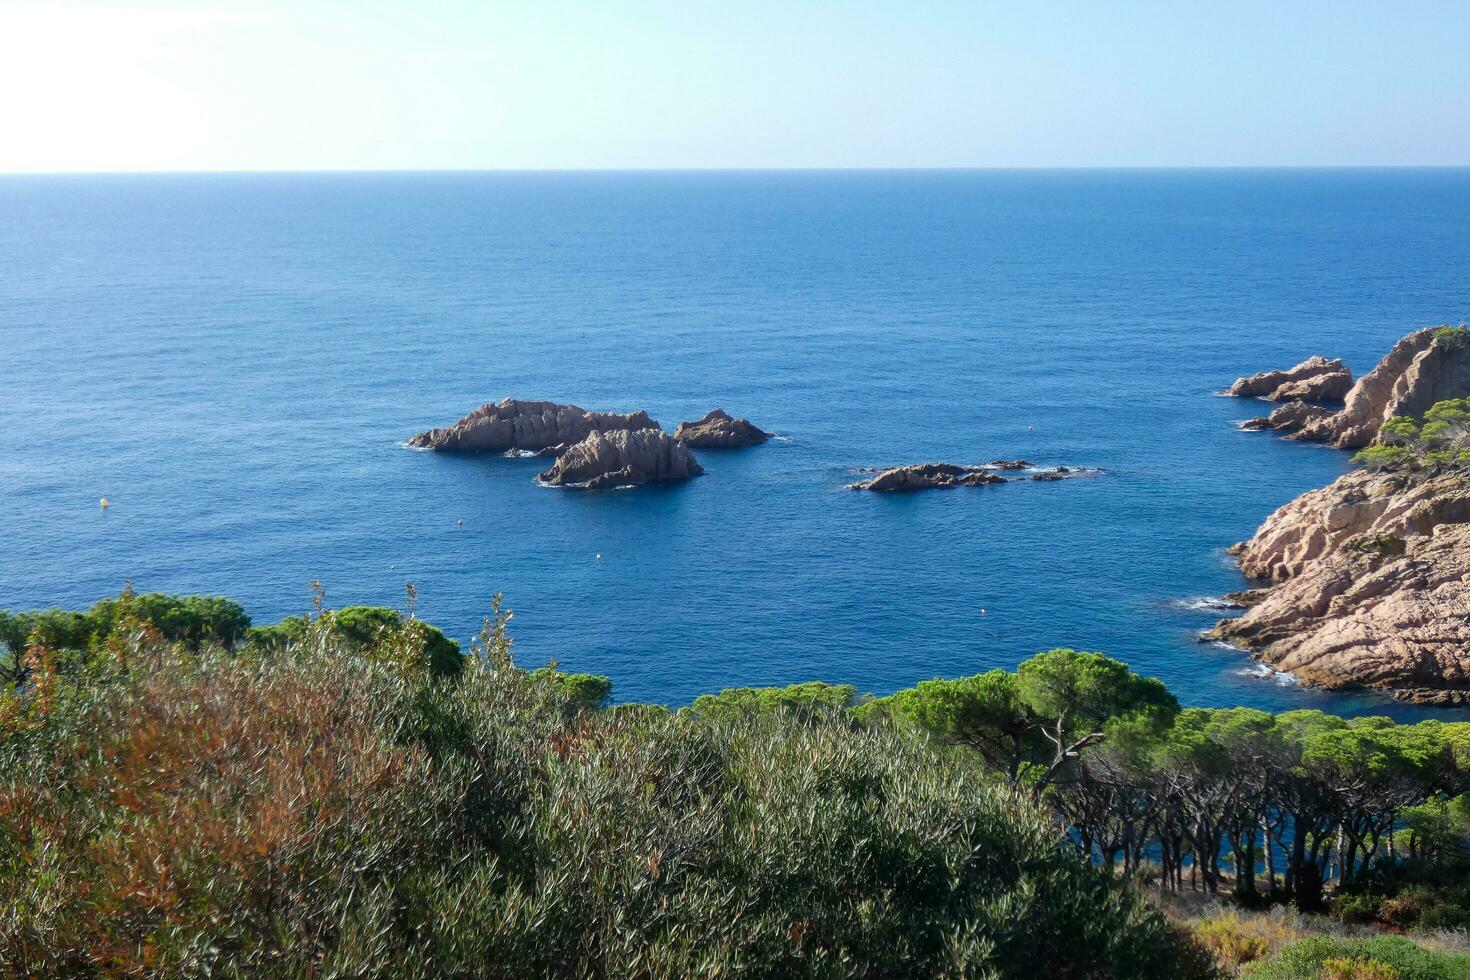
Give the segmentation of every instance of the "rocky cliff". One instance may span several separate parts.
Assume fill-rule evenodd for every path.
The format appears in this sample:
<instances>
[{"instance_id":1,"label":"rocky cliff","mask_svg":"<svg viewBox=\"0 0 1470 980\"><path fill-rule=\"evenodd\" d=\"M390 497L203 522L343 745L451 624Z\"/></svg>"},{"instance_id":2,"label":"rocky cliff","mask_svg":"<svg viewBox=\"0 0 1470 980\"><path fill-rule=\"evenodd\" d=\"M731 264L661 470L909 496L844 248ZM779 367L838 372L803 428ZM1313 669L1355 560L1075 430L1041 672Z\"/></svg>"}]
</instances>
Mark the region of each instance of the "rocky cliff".
<instances>
[{"instance_id":1,"label":"rocky cliff","mask_svg":"<svg viewBox=\"0 0 1470 980\"><path fill-rule=\"evenodd\" d=\"M554 486L574 486L590 489L606 489L662 481L681 480L702 474L703 469L687 447L656 427L633 431L622 429L590 432L585 438L565 449L552 467L540 475L541 481Z\"/></svg>"},{"instance_id":2,"label":"rocky cliff","mask_svg":"<svg viewBox=\"0 0 1470 980\"><path fill-rule=\"evenodd\" d=\"M675 439L693 447L733 448L754 445L766 442L772 435L755 426L748 419L732 417L722 409L716 408L697 421L682 421L674 433Z\"/></svg>"},{"instance_id":3,"label":"rocky cliff","mask_svg":"<svg viewBox=\"0 0 1470 980\"><path fill-rule=\"evenodd\" d=\"M1277 583L1253 595L1253 605L1239 618L1220 622L1208 635L1251 651L1257 658L1306 682L1332 688L1391 688L1401 698L1436 703L1470 703L1470 472L1376 473L1361 470L1345 475L1326 488L1306 493L1276 511L1250 540L1235 549L1244 573Z\"/></svg>"},{"instance_id":4,"label":"rocky cliff","mask_svg":"<svg viewBox=\"0 0 1470 980\"><path fill-rule=\"evenodd\" d=\"M1280 430L1295 440L1330 443L1342 448L1360 448L1373 442L1382 424L1394 416L1420 416L1437 402L1470 394L1470 337L1462 330L1442 327L1421 329L1400 340L1370 373L1362 377L1346 392L1341 409L1332 411L1307 403L1321 400L1302 396L1273 411L1269 417L1249 420L1243 428ZM1238 380L1229 391L1234 394L1271 388L1272 396L1298 389L1304 378L1276 382L1315 363L1340 363L1314 358L1287 372L1274 372ZM1321 373L1305 378L1309 385Z\"/></svg>"},{"instance_id":5,"label":"rocky cliff","mask_svg":"<svg viewBox=\"0 0 1470 980\"><path fill-rule=\"evenodd\" d=\"M659 425L643 411L626 414L589 412L577 406L543 401L524 401L508 398L499 403L483 405L449 426L420 433L408 441L410 446L448 452L484 452L514 450L533 451L580 442L593 432L657 429Z\"/></svg>"}]
</instances>

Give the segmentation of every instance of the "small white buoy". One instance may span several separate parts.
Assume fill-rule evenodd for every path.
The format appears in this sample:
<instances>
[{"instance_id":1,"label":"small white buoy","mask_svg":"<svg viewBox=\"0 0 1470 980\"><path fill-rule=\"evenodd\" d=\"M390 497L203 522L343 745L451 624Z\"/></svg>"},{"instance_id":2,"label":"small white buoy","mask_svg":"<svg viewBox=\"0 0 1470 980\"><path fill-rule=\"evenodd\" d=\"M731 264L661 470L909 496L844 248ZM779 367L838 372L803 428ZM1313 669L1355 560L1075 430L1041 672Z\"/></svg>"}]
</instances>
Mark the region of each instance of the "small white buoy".
<instances>
[{"instance_id":1,"label":"small white buoy","mask_svg":"<svg viewBox=\"0 0 1470 980\"><path fill-rule=\"evenodd\" d=\"M105 510L110 506L110 502L107 497L100 498L100 507Z\"/></svg>"},{"instance_id":2,"label":"small white buoy","mask_svg":"<svg viewBox=\"0 0 1470 980\"><path fill-rule=\"evenodd\" d=\"M463 518L459 518L456 522L457 526L463 526L464 522Z\"/></svg>"},{"instance_id":3,"label":"small white buoy","mask_svg":"<svg viewBox=\"0 0 1470 980\"><path fill-rule=\"evenodd\" d=\"M983 606L979 610L979 615L983 617L986 615L986 610Z\"/></svg>"},{"instance_id":4,"label":"small white buoy","mask_svg":"<svg viewBox=\"0 0 1470 980\"><path fill-rule=\"evenodd\" d=\"M1028 425L1028 431L1034 431L1034 426L1032 425Z\"/></svg>"},{"instance_id":5,"label":"small white buoy","mask_svg":"<svg viewBox=\"0 0 1470 980\"><path fill-rule=\"evenodd\" d=\"M602 561L602 556L599 552L595 554L595 559L600 561L601 559Z\"/></svg>"}]
</instances>

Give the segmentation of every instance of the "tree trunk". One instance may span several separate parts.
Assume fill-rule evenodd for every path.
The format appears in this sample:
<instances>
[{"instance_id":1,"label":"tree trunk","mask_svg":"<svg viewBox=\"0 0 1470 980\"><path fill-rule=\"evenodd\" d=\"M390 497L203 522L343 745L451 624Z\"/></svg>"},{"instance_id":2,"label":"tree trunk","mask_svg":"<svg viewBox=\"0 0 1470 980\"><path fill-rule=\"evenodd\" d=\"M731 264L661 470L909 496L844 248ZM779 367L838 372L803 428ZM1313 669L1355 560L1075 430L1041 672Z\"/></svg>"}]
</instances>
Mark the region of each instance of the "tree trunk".
<instances>
[{"instance_id":1,"label":"tree trunk","mask_svg":"<svg viewBox=\"0 0 1470 980\"><path fill-rule=\"evenodd\" d=\"M1274 892L1277 886L1276 877L1275 848L1274 850L1268 819L1263 815L1261 822L1263 838L1265 871L1268 881L1268 891Z\"/></svg>"}]
</instances>

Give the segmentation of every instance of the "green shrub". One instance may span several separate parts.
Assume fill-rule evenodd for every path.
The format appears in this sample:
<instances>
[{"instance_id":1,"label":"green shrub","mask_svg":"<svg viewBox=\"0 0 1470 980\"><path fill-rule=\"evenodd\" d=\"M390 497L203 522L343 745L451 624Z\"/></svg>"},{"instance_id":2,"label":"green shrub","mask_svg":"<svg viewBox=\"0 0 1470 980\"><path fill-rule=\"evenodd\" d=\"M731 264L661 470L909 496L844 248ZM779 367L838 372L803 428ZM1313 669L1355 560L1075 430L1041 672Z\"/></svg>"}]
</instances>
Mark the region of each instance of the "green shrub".
<instances>
[{"instance_id":1,"label":"green shrub","mask_svg":"<svg viewBox=\"0 0 1470 980\"><path fill-rule=\"evenodd\" d=\"M820 682L807 682L779 688L729 688L713 695L702 695L694 700L690 711L713 721L730 721L744 718L785 716L816 720L840 717L855 703L856 689L850 685L833 685Z\"/></svg>"},{"instance_id":2,"label":"green shrub","mask_svg":"<svg viewBox=\"0 0 1470 980\"><path fill-rule=\"evenodd\" d=\"M1433 335L1435 340L1443 344L1464 344L1470 341L1470 327L1464 324L1457 326L1446 325L1437 329Z\"/></svg>"},{"instance_id":3,"label":"green shrub","mask_svg":"<svg viewBox=\"0 0 1470 980\"><path fill-rule=\"evenodd\" d=\"M284 650L291 644L300 641L305 635L310 625L310 617L298 616L285 619L278 623L262 626L253 626L246 630L244 638L245 642L262 651L277 652Z\"/></svg>"},{"instance_id":4,"label":"green shrub","mask_svg":"<svg viewBox=\"0 0 1470 980\"><path fill-rule=\"evenodd\" d=\"M126 590L119 598L100 600L86 613L97 636L106 636L124 622L142 623L157 629L165 640L183 643L195 650L208 641L230 648L243 636L250 625L250 619L239 602L218 596L176 596L159 593L133 594Z\"/></svg>"},{"instance_id":5,"label":"green shrub","mask_svg":"<svg viewBox=\"0 0 1470 980\"><path fill-rule=\"evenodd\" d=\"M1408 927L1415 924L1426 907L1424 898L1418 894L1407 893L1385 899L1379 904L1378 918L1386 924L1398 927Z\"/></svg>"},{"instance_id":6,"label":"green shrub","mask_svg":"<svg viewBox=\"0 0 1470 980\"><path fill-rule=\"evenodd\" d=\"M1470 910L1458 905L1440 904L1429 908L1420 915L1417 925L1422 929L1441 929L1470 930Z\"/></svg>"},{"instance_id":7,"label":"green shrub","mask_svg":"<svg viewBox=\"0 0 1470 980\"><path fill-rule=\"evenodd\" d=\"M82 652L120 627L137 624L155 629L166 641L180 642L195 650L207 642L230 648L245 635L251 621L238 602L218 596L176 596L159 593L135 594L126 589L119 597L100 600L85 613L53 609L33 612L0 612L0 643L11 656L19 655L33 636L40 644L53 649Z\"/></svg>"},{"instance_id":8,"label":"green shrub","mask_svg":"<svg viewBox=\"0 0 1470 980\"><path fill-rule=\"evenodd\" d=\"M612 693L612 681L605 676L582 673L566 674L559 672L554 664L530 671L530 676L533 680L554 683L573 710L595 711L605 707Z\"/></svg>"},{"instance_id":9,"label":"green shrub","mask_svg":"<svg viewBox=\"0 0 1470 980\"><path fill-rule=\"evenodd\" d=\"M1415 452L1407 446L1399 445L1380 444L1370 446L1353 455L1352 462L1374 471L1395 470L1406 468L1416 460Z\"/></svg>"},{"instance_id":10,"label":"green shrub","mask_svg":"<svg viewBox=\"0 0 1470 980\"><path fill-rule=\"evenodd\" d=\"M1233 975L1243 966L1268 954L1271 948L1269 939L1252 929L1237 914L1228 913L1203 920L1194 927L1193 934L1195 939L1212 957L1217 965L1227 973Z\"/></svg>"},{"instance_id":11,"label":"green shrub","mask_svg":"<svg viewBox=\"0 0 1470 980\"><path fill-rule=\"evenodd\" d=\"M1347 542L1346 547L1353 551L1366 554L1373 554L1388 557L1395 557L1404 555L1406 551L1406 542L1401 538L1388 534L1377 533L1361 535Z\"/></svg>"},{"instance_id":12,"label":"green shrub","mask_svg":"<svg viewBox=\"0 0 1470 980\"><path fill-rule=\"evenodd\" d=\"M1396 470L1470 466L1470 397L1438 401L1425 414L1422 420L1399 416L1389 419L1380 428L1377 443L1362 450L1353 457L1354 462L1373 470ZM1455 337L1464 338L1464 328L1451 328Z\"/></svg>"},{"instance_id":13,"label":"green shrub","mask_svg":"<svg viewBox=\"0 0 1470 980\"><path fill-rule=\"evenodd\" d=\"M345 640L357 650L382 651L405 645L413 647L434 675L444 677L457 675L462 670L464 659L458 643L450 639L437 627L416 619L409 619L395 609L384 607L350 606L324 613L322 617L324 628Z\"/></svg>"},{"instance_id":14,"label":"green shrub","mask_svg":"<svg viewBox=\"0 0 1470 980\"><path fill-rule=\"evenodd\" d=\"M1342 894L1333 899L1330 910L1332 917L1342 922L1350 924L1359 924L1371 922L1378 918L1381 899L1370 894Z\"/></svg>"},{"instance_id":15,"label":"green shrub","mask_svg":"<svg viewBox=\"0 0 1470 980\"><path fill-rule=\"evenodd\" d=\"M1393 977L1399 980L1459 980L1470 977L1470 957L1439 952L1421 947L1404 938L1387 936L1364 939L1342 940L1321 936L1300 941L1285 948L1275 957L1248 966L1241 975L1255 980L1325 980L1330 977L1376 980Z\"/></svg>"}]
</instances>

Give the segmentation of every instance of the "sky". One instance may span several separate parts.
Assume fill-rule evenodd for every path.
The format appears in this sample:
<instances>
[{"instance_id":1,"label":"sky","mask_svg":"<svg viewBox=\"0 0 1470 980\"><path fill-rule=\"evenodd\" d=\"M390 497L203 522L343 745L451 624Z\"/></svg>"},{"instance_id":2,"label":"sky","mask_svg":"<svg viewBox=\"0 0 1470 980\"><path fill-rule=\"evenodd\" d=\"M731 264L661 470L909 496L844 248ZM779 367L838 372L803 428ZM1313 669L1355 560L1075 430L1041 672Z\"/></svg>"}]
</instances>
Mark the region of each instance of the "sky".
<instances>
[{"instance_id":1,"label":"sky","mask_svg":"<svg viewBox=\"0 0 1470 980\"><path fill-rule=\"evenodd\" d=\"M161 0L0 2L0 172L259 170L1470 165L1470 86L1464 70L1470 15L1468 0L1407 2L1034 0L949 2L621 0L395 0Z\"/></svg>"}]
</instances>

